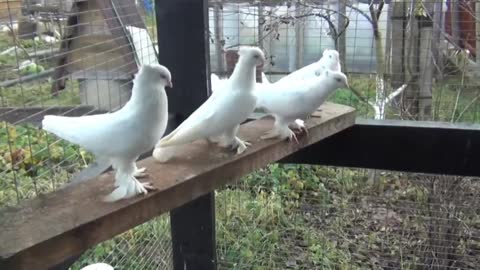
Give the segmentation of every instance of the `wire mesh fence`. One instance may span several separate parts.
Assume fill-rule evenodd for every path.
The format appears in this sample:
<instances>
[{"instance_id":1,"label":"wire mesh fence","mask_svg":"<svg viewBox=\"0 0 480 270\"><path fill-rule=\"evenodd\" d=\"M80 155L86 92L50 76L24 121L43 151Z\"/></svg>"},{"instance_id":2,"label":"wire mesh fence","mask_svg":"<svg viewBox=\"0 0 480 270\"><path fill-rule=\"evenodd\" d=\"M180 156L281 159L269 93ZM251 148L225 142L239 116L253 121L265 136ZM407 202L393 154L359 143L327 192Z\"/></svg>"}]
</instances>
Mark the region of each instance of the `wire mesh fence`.
<instances>
[{"instance_id":1,"label":"wire mesh fence","mask_svg":"<svg viewBox=\"0 0 480 270\"><path fill-rule=\"evenodd\" d=\"M217 192L217 251L220 269L478 269L480 254L479 181L472 178L408 174L396 172L379 172L373 177L368 170L314 166L273 164L265 169L257 171ZM240 45L256 45L263 48L269 60L263 70L271 82L320 59L324 48L337 49L340 53L343 71L348 75L351 89L340 89L330 97L331 101L355 107L361 117L380 119L426 120L475 123L479 120L478 63L476 59L478 38L477 14L480 10L473 1L275 1L218 1L211 1L209 10L211 67L214 74L226 75L233 65L228 52ZM44 114L84 115L117 110L128 100L133 76L141 64L156 62L156 25L153 1L102 0L52 1L11 1L0 1L0 103L0 138L0 207L7 207L62 187L72 174L84 168L94 159L88 152L39 129ZM106 262L119 269L172 269L169 217L163 215L88 250L71 268L76 270L92 262Z\"/></svg>"}]
</instances>

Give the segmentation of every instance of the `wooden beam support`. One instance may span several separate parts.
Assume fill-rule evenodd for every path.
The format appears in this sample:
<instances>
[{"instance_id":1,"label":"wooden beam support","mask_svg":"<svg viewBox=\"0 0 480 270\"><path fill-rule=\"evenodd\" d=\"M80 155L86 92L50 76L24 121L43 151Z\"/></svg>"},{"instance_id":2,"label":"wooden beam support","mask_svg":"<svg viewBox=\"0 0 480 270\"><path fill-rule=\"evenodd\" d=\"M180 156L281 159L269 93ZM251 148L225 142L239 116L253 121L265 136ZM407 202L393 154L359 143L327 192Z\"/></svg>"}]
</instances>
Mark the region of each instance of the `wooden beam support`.
<instances>
[{"instance_id":1,"label":"wooden beam support","mask_svg":"<svg viewBox=\"0 0 480 270\"><path fill-rule=\"evenodd\" d=\"M72 256L77 255L96 244L109 239L131 228L207 194L224 185L270 163L275 162L299 150L352 126L355 121L355 113L353 109L344 105L326 104L306 122L310 135L299 137L299 144L276 140L259 140L260 136L272 127L272 119L261 119L241 125L239 137L253 143L243 155L235 155L229 151L200 141L179 147L179 156L164 164L157 163L151 158L140 161L139 166L148 168L150 177L147 179L158 189L145 195L114 203L105 203L100 200L113 189L113 176L111 172L102 175L93 180L59 190L42 196L14 207L0 210L0 269L47 269L60 263Z\"/></svg>"},{"instance_id":2,"label":"wooden beam support","mask_svg":"<svg viewBox=\"0 0 480 270\"><path fill-rule=\"evenodd\" d=\"M159 62L168 68L172 74L173 90L167 92L169 104L169 112L181 115L182 118L186 118L208 98L209 94L210 85L208 25L208 13L207 0L156 0L155 5L156 12Z\"/></svg>"},{"instance_id":3,"label":"wooden beam support","mask_svg":"<svg viewBox=\"0 0 480 270\"><path fill-rule=\"evenodd\" d=\"M186 204L171 211L171 226L173 250L173 269L217 270L216 250L215 211L215 197L214 192L210 192Z\"/></svg>"},{"instance_id":4,"label":"wooden beam support","mask_svg":"<svg viewBox=\"0 0 480 270\"><path fill-rule=\"evenodd\" d=\"M280 161L281 162L364 168L410 172L480 177L480 125L421 121L357 119L356 125L332 136L298 152ZM317 153L329 153L320 155Z\"/></svg>"},{"instance_id":5,"label":"wooden beam support","mask_svg":"<svg viewBox=\"0 0 480 270\"><path fill-rule=\"evenodd\" d=\"M169 110L173 118L170 126L176 127L201 105L207 100L210 92L210 67L209 40L208 0L157 0L155 4L159 50L159 62L169 68L172 74L174 90L168 92ZM215 221L214 196L212 192L205 195L171 211L171 226L173 258L173 264L174 270L216 270Z\"/></svg>"}]
</instances>

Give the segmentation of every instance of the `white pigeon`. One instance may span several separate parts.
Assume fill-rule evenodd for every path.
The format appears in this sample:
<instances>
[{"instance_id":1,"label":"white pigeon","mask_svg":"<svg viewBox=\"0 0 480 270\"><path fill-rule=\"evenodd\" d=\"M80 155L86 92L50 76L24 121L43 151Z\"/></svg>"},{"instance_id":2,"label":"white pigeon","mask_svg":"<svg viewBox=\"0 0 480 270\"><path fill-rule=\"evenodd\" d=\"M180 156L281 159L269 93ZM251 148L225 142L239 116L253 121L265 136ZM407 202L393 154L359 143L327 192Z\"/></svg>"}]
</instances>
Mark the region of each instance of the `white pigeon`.
<instances>
[{"instance_id":1,"label":"white pigeon","mask_svg":"<svg viewBox=\"0 0 480 270\"><path fill-rule=\"evenodd\" d=\"M228 78L224 78L222 79L217 75L213 73L211 75L211 87L212 95L224 90L225 89L229 89L226 86L228 82ZM270 84L270 83L266 77L266 76L262 71L262 83L259 83L255 82L255 88L261 88L263 84Z\"/></svg>"},{"instance_id":2,"label":"white pigeon","mask_svg":"<svg viewBox=\"0 0 480 270\"><path fill-rule=\"evenodd\" d=\"M300 84L297 82L284 83L280 84L276 83L255 92L257 97L257 107L262 109L275 118L274 128L261 137L262 139L279 138L284 139L288 138L290 140L295 139L298 143L295 133L288 127L297 126L304 129L303 121L295 121L300 119L304 119L311 115L328 97L335 90L342 87L349 87L347 77L342 72L336 71L326 70L320 76L305 80Z\"/></svg>"},{"instance_id":3,"label":"white pigeon","mask_svg":"<svg viewBox=\"0 0 480 270\"><path fill-rule=\"evenodd\" d=\"M153 189L150 183L141 183L135 177L145 176L145 168L137 169L135 162L140 155L153 148L155 144L162 136L166 129L168 117L168 105L165 87L172 87L170 71L165 67L154 63L154 65L142 65L134 80L131 98L120 110L110 113L77 117L70 117L47 115L42 122L43 129L53 133L61 138L81 146L94 154L97 161L111 165L116 170L115 177L115 190L104 199L111 202L126 198L129 198L141 193L146 194L148 189Z\"/></svg>"},{"instance_id":4,"label":"white pigeon","mask_svg":"<svg viewBox=\"0 0 480 270\"><path fill-rule=\"evenodd\" d=\"M79 270L113 270L115 269L111 266L105 263L96 263L84 267Z\"/></svg>"},{"instance_id":5,"label":"white pigeon","mask_svg":"<svg viewBox=\"0 0 480 270\"><path fill-rule=\"evenodd\" d=\"M262 79L262 84L271 84L271 83L268 78L267 78L265 73L263 72L261 73Z\"/></svg>"},{"instance_id":6,"label":"white pigeon","mask_svg":"<svg viewBox=\"0 0 480 270\"><path fill-rule=\"evenodd\" d=\"M338 51L331 49L325 49L320 60L295 71L275 82L276 84L280 83L297 81L304 80L320 76L325 70L341 71L340 59Z\"/></svg>"},{"instance_id":7,"label":"white pigeon","mask_svg":"<svg viewBox=\"0 0 480 270\"><path fill-rule=\"evenodd\" d=\"M216 142L222 147L230 147L237 150L237 154L243 153L249 144L236 136L240 124L247 119L250 114L254 111L256 103L256 98L253 93L255 86L255 72L256 66L264 64L265 58L264 53L257 47L241 47L238 52L239 59L232 74L228 80L222 84L222 89L217 89L217 93L213 94L194 112L180 125L167 136L163 138L157 143L156 148L153 153L153 157L160 162L166 162L170 157L166 158L164 149L169 147L181 145L201 139L207 139L211 142ZM216 139L220 136L220 140Z\"/></svg>"},{"instance_id":8,"label":"white pigeon","mask_svg":"<svg viewBox=\"0 0 480 270\"><path fill-rule=\"evenodd\" d=\"M219 89L221 90L225 89L225 85L228 83L228 79L220 79L216 74L212 73L211 76L211 88L212 94L215 93L219 92L215 90Z\"/></svg>"}]
</instances>

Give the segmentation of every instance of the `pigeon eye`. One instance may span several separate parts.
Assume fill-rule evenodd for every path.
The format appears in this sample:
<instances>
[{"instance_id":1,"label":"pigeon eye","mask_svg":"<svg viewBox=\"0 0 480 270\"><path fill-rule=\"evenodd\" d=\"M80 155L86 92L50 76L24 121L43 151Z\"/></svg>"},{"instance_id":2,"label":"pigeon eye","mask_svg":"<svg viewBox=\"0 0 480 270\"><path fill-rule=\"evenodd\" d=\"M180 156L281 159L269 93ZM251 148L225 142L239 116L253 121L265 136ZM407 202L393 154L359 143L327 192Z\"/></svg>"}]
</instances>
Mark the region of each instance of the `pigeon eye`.
<instances>
[{"instance_id":1,"label":"pigeon eye","mask_svg":"<svg viewBox=\"0 0 480 270\"><path fill-rule=\"evenodd\" d=\"M316 71L315 74L316 76L320 76L320 72L318 71Z\"/></svg>"},{"instance_id":2,"label":"pigeon eye","mask_svg":"<svg viewBox=\"0 0 480 270\"><path fill-rule=\"evenodd\" d=\"M336 80L337 82L341 82L341 79L337 78Z\"/></svg>"},{"instance_id":3,"label":"pigeon eye","mask_svg":"<svg viewBox=\"0 0 480 270\"><path fill-rule=\"evenodd\" d=\"M166 79L166 76L162 74L160 77L163 79Z\"/></svg>"},{"instance_id":4,"label":"pigeon eye","mask_svg":"<svg viewBox=\"0 0 480 270\"><path fill-rule=\"evenodd\" d=\"M331 54L330 56L329 54L329 58L332 58Z\"/></svg>"}]
</instances>

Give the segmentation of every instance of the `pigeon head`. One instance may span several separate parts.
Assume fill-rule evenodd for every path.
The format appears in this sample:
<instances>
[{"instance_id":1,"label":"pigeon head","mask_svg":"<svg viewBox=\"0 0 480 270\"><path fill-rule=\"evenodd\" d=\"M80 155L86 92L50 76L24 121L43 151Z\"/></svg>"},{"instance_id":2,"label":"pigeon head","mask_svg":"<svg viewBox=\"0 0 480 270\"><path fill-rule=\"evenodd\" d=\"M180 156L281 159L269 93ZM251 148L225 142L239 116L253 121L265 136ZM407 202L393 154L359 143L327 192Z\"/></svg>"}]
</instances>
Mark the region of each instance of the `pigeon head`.
<instances>
[{"instance_id":1,"label":"pigeon head","mask_svg":"<svg viewBox=\"0 0 480 270\"><path fill-rule=\"evenodd\" d=\"M143 65L141 69L139 74L146 77L145 78L145 79L159 84L165 87L166 86L172 88L173 86L171 79L171 74L169 70L165 67L161 65L157 64L153 64L149 65Z\"/></svg>"},{"instance_id":2,"label":"pigeon head","mask_svg":"<svg viewBox=\"0 0 480 270\"><path fill-rule=\"evenodd\" d=\"M341 72L329 70L326 70L324 74L325 74L325 76L332 79L337 89L338 88L350 88L348 82L348 80L345 74Z\"/></svg>"},{"instance_id":3,"label":"pigeon head","mask_svg":"<svg viewBox=\"0 0 480 270\"><path fill-rule=\"evenodd\" d=\"M265 56L263 52L260 48L256 47L246 46L244 46L240 48L238 52L240 59L243 59L243 61L246 61L255 65L256 66L261 66L264 64L265 60Z\"/></svg>"},{"instance_id":4,"label":"pigeon head","mask_svg":"<svg viewBox=\"0 0 480 270\"><path fill-rule=\"evenodd\" d=\"M339 60L339 55L338 51L331 49L325 49L323 53L323 57L326 58L328 58L329 61L333 61L338 62Z\"/></svg>"}]
</instances>

